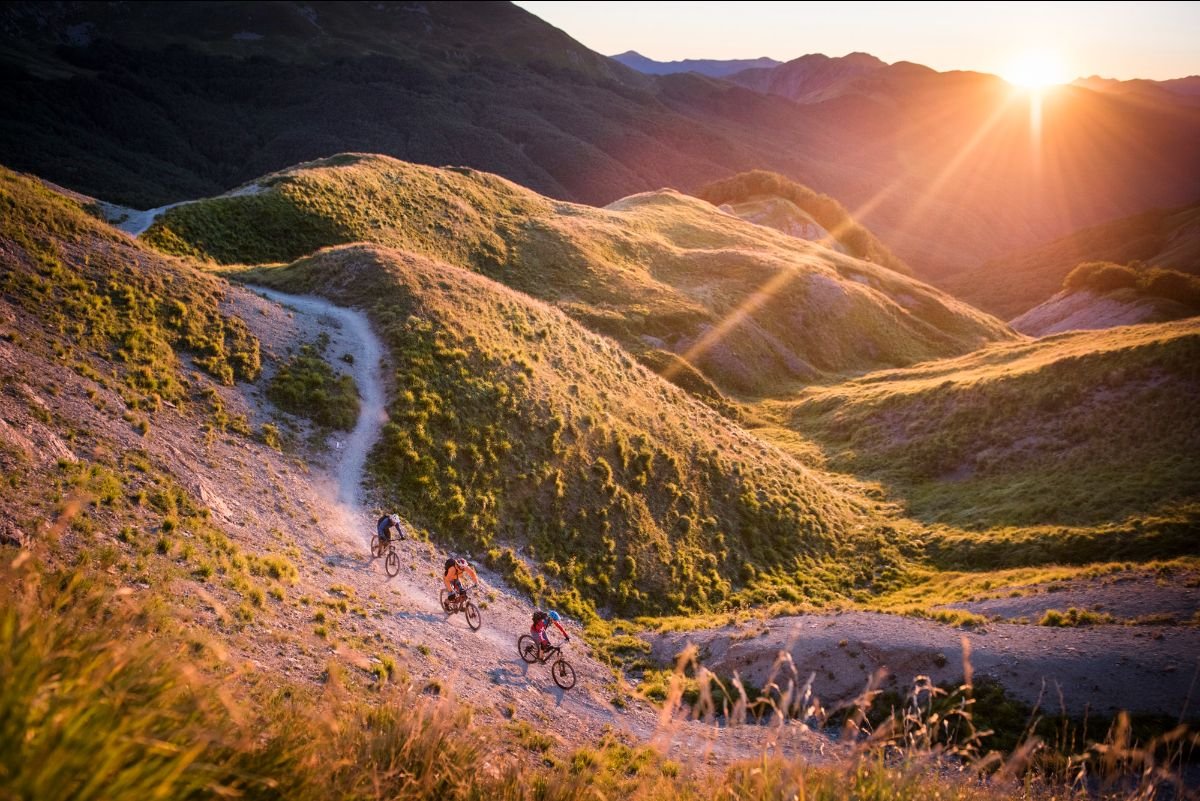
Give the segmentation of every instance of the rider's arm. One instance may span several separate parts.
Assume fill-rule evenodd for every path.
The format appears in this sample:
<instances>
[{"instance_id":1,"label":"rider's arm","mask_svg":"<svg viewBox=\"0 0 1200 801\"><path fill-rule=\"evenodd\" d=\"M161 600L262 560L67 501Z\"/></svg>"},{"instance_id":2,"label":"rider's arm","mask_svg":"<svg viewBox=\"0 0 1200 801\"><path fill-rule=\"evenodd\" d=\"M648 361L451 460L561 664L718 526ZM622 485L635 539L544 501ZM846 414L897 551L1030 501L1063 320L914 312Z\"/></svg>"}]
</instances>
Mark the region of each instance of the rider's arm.
<instances>
[{"instance_id":1,"label":"rider's arm","mask_svg":"<svg viewBox=\"0 0 1200 801\"><path fill-rule=\"evenodd\" d=\"M559 621L552 621L556 628L561 632L564 637L569 640L569 635Z\"/></svg>"},{"instance_id":2,"label":"rider's arm","mask_svg":"<svg viewBox=\"0 0 1200 801\"><path fill-rule=\"evenodd\" d=\"M444 575L444 585L448 591L454 591L454 588L452 584L452 580L450 576L451 572L450 570L447 570Z\"/></svg>"},{"instance_id":3,"label":"rider's arm","mask_svg":"<svg viewBox=\"0 0 1200 801\"><path fill-rule=\"evenodd\" d=\"M467 565L466 571L471 577L475 585L479 585L479 579L477 574L472 565Z\"/></svg>"}]
</instances>

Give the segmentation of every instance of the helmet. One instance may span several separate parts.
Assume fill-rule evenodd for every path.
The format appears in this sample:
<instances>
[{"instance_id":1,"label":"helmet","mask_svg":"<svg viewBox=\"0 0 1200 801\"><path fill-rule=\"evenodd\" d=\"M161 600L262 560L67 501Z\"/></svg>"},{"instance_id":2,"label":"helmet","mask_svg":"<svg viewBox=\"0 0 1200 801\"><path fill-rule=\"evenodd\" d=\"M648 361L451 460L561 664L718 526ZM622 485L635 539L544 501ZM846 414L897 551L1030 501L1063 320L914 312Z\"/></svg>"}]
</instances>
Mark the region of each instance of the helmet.
<instances>
[{"instance_id":1,"label":"helmet","mask_svg":"<svg viewBox=\"0 0 1200 801\"><path fill-rule=\"evenodd\" d=\"M552 610L548 612L548 616L550 620L557 622L561 619L559 614L555 611Z\"/></svg>"},{"instance_id":2,"label":"helmet","mask_svg":"<svg viewBox=\"0 0 1200 801\"><path fill-rule=\"evenodd\" d=\"M454 561L456 566L460 569L467 569L468 565L465 559L461 557L455 557Z\"/></svg>"},{"instance_id":3,"label":"helmet","mask_svg":"<svg viewBox=\"0 0 1200 801\"><path fill-rule=\"evenodd\" d=\"M399 514L393 513L388 516L389 521L393 524L399 526L400 524L400 519Z\"/></svg>"}]
</instances>

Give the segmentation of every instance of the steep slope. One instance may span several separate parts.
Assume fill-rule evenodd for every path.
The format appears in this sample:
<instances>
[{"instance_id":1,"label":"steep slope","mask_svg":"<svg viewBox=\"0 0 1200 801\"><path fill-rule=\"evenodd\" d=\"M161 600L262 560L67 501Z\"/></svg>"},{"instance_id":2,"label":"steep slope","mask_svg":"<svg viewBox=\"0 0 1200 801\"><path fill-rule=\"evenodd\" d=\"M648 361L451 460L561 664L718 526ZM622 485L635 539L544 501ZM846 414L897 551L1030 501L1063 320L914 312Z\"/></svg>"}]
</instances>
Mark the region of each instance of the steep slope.
<instances>
[{"instance_id":1,"label":"steep slope","mask_svg":"<svg viewBox=\"0 0 1200 801\"><path fill-rule=\"evenodd\" d=\"M802 104L697 74L642 75L583 47L531 15L508 3L367 4L363 3L192 3L169 7L137 3L8 3L0 11L0 161L89 194L143 208L211 194L294 163L349 150L380 152L419 163L464 165L495 172L553 197L600 204L637 192L672 186L688 191L741 170L770 169L836 198L928 280L1103 220L1192 201L1200 178L1200 109L1072 87L1049 92L1041 103L1041 138L1030 137L1031 100L995 77L968 73L940 73L903 61L857 76L824 102Z\"/></svg>"},{"instance_id":2,"label":"steep slope","mask_svg":"<svg viewBox=\"0 0 1200 801\"><path fill-rule=\"evenodd\" d=\"M716 59L688 59L664 62L651 59L635 51L630 50L610 57L611 59L639 72L650 75L662 75L683 72L693 72L715 78L726 77L745 70L759 68L768 68L778 66L781 62L768 58L720 60Z\"/></svg>"},{"instance_id":3,"label":"steep slope","mask_svg":"<svg viewBox=\"0 0 1200 801\"><path fill-rule=\"evenodd\" d=\"M289 261L325 245L365 241L427 253L478 272L554 304L590 327L619 339L632 353L665 350L682 357L725 391L766 393L797 380L960 353L1011 334L998 322L904 275L726 215L707 203L669 191L632 196L602 210L552 201L494 176L467 170L437 170L377 156L343 155L257 180L263 191L255 195L215 198L171 209L145 234L148 241L169 251L213 258L226 264Z\"/></svg>"},{"instance_id":4,"label":"steep slope","mask_svg":"<svg viewBox=\"0 0 1200 801\"><path fill-rule=\"evenodd\" d=\"M826 445L831 467L877 478L895 489L916 517L972 529L1042 525L1097 526L1147 516L1133 528L1146 534L1148 551L1161 546L1160 556L1188 552L1195 542L1151 533L1161 529L1183 535L1195 522L1200 491L1200 431L1194 411L1200 387L1200 321L1195 320L1059 335L1027 343L994 345L963 357L874 374L837 386L808 390L793 402L773 408L780 418ZM1115 535L1094 545L1120 559L1123 540ZM1005 559L999 551L988 557Z\"/></svg>"},{"instance_id":5,"label":"steep slope","mask_svg":"<svg viewBox=\"0 0 1200 801\"><path fill-rule=\"evenodd\" d=\"M590 606L640 613L719 607L734 600L844 593L899 555L862 502L829 487L814 473L753 438L634 362L615 344L589 333L558 311L481 276L426 257L376 246L352 245L323 251L285 268L260 268L245 278L294 292L322 294L340 304L364 307L389 348L396 387L382 441L371 456L371 470L389 504L459 548L488 551L490 562L530 593L564 590L559 605L586 618Z\"/></svg>"},{"instance_id":6,"label":"steep slope","mask_svg":"<svg viewBox=\"0 0 1200 801\"><path fill-rule=\"evenodd\" d=\"M719 206L730 205L735 214L758 224L765 224L793 235L798 227L802 234L807 218L827 233L802 238L835 243L845 252L857 258L873 262L906 275L912 275L912 269L896 256L868 230L861 225L836 200L779 175L763 171L752 171L710 184L700 189L697 196ZM788 211L792 206L798 213Z\"/></svg>"},{"instance_id":7,"label":"steep slope","mask_svg":"<svg viewBox=\"0 0 1200 801\"><path fill-rule=\"evenodd\" d=\"M1123 264L1138 261L1154 266L1200 275L1200 204L1186 207L1152 211L1086 228L1036 248L1016 252L947 278L942 285L954 294L1005 319L1016 316L1055 294L1070 271L1081 263L1103 261Z\"/></svg>"}]
</instances>

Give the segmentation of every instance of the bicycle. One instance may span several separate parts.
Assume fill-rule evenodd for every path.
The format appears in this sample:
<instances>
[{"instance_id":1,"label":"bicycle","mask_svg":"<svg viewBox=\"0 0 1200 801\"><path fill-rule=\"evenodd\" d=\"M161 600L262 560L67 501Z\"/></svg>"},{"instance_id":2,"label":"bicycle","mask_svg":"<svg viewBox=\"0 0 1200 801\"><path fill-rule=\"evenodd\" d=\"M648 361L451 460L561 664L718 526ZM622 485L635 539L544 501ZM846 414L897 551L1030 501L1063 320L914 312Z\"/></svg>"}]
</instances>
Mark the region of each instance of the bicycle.
<instances>
[{"instance_id":1,"label":"bicycle","mask_svg":"<svg viewBox=\"0 0 1200 801\"><path fill-rule=\"evenodd\" d=\"M378 558L384 556L384 563L385 571L389 577L394 577L399 572L400 564L400 559L393 540L389 540L385 547L380 541L378 534L372 536L370 546L370 550L373 558Z\"/></svg>"},{"instance_id":2,"label":"bicycle","mask_svg":"<svg viewBox=\"0 0 1200 801\"><path fill-rule=\"evenodd\" d=\"M542 649L536 639L528 634L522 634L517 641L518 652L525 663L532 664L538 662L544 664L553 657L557 658L551 663L551 675L556 685L562 689L568 690L574 687L576 682L576 676L574 668L562 657L562 646L566 642L553 645L548 649Z\"/></svg>"},{"instance_id":3,"label":"bicycle","mask_svg":"<svg viewBox=\"0 0 1200 801\"><path fill-rule=\"evenodd\" d=\"M450 593L446 588L442 588L439 595L440 605L447 614L464 613L469 627L474 631L479 629L482 622L480 610L475 603L470 600L469 591L476 588L472 586L464 590L460 598L453 603L448 602Z\"/></svg>"}]
</instances>

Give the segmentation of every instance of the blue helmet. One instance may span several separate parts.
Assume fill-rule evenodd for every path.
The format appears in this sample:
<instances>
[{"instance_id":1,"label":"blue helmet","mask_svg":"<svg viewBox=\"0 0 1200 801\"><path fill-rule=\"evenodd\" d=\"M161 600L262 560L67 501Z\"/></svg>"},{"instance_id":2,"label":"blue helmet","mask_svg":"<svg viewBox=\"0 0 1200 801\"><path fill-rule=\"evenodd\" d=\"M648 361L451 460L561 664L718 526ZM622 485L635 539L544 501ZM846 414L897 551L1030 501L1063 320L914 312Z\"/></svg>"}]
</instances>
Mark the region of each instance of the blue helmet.
<instances>
[{"instance_id":1,"label":"blue helmet","mask_svg":"<svg viewBox=\"0 0 1200 801\"><path fill-rule=\"evenodd\" d=\"M548 612L548 618L556 622L561 620L560 616L557 612L552 610Z\"/></svg>"}]
</instances>

